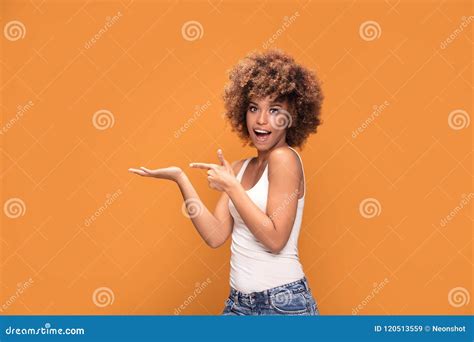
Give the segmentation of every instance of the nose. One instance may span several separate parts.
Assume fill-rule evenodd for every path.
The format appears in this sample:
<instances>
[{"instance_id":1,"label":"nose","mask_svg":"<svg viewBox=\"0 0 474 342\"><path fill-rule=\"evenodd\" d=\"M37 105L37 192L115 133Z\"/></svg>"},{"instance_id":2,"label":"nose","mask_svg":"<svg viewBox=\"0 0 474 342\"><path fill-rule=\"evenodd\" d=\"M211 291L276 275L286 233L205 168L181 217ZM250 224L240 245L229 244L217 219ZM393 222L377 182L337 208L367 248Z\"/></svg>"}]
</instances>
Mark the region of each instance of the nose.
<instances>
[{"instance_id":1,"label":"nose","mask_svg":"<svg viewBox=\"0 0 474 342\"><path fill-rule=\"evenodd\" d=\"M258 115L257 118L257 124L261 125L265 125L267 122L267 111L265 110L261 110Z\"/></svg>"}]
</instances>

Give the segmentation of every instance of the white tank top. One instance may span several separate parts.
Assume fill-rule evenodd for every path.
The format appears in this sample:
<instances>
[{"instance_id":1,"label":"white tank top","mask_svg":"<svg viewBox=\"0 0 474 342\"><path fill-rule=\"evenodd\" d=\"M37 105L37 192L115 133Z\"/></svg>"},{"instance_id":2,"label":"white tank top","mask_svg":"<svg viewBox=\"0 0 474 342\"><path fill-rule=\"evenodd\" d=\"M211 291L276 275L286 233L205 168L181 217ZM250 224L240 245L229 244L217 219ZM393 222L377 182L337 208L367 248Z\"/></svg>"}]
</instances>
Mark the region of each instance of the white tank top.
<instances>
[{"instance_id":1,"label":"white tank top","mask_svg":"<svg viewBox=\"0 0 474 342\"><path fill-rule=\"evenodd\" d=\"M244 223L231 200L229 200L229 210L234 220L231 248L230 273L230 285L237 290L246 293L258 292L296 281L304 277L302 266L299 260L297 243L301 226L306 190L306 181L304 181L304 196L298 200L296 216L289 239L285 247L277 254L273 254L258 240L254 236ZM251 200L264 212L266 211L269 184L268 177L268 163L261 177L254 187L246 191ZM243 174L251 159L247 158L244 162L236 177L241 182ZM298 156L302 167L303 163L298 153L290 147Z\"/></svg>"}]
</instances>

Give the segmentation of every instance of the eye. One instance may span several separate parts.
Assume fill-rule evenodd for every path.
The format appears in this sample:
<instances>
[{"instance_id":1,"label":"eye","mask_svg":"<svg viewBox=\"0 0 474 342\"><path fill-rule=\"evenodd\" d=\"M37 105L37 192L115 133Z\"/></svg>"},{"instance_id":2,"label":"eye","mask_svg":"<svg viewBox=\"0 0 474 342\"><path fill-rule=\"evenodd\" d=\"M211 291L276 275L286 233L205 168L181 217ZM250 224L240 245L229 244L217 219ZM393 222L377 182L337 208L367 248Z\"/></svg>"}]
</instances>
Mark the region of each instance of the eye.
<instances>
[{"instance_id":1,"label":"eye","mask_svg":"<svg viewBox=\"0 0 474 342\"><path fill-rule=\"evenodd\" d=\"M248 109L248 111L252 112L256 112L257 111L257 107L253 105L250 105Z\"/></svg>"},{"instance_id":2,"label":"eye","mask_svg":"<svg viewBox=\"0 0 474 342\"><path fill-rule=\"evenodd\" d=\"M278 114L280 110L280 108L276 107L275 108L271 108L270 110L270 114Z\"/></svg>"}]
</instances>

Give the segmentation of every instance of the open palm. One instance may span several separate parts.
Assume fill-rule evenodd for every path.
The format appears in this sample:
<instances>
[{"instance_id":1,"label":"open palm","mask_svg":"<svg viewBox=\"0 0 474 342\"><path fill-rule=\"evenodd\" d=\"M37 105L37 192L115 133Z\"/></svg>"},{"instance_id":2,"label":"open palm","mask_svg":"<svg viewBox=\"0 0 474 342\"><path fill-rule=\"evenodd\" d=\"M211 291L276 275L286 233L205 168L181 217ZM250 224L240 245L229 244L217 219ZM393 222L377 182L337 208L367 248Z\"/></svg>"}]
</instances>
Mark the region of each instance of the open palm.
<instances>
[{"instance_id":1,"label":"open palm","mask_svg":"<svg viewBox=\"0 0 474 342\"><path fill-rule=\"evenodd\" d=\"M133 168L129 168L128 171L135 174L146 177L152 177L171 180L175 181L181 176L183 172L181 168L173 166L165 168L161 168L152 170L144 167L140 167L139 169Z\"/></svg>"}]
</instances>

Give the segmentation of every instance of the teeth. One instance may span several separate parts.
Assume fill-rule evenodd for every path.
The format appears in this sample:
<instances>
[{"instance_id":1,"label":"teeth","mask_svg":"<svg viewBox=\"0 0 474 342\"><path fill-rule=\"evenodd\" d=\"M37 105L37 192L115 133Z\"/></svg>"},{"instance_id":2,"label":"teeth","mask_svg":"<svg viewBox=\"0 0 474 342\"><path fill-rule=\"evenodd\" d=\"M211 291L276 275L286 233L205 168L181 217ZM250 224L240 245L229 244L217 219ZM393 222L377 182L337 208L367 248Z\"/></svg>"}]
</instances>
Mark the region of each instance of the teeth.
<instances>
[{"instance_id":1,"label":"teeth","mask_svg":"<svg viewBox=\"0 0 474 342\"><path fill-rule=\"evenodd\" d=\"M253 131L260 133L270 133L270 131L256 129Z\"/></svg>"}]
</instances>

